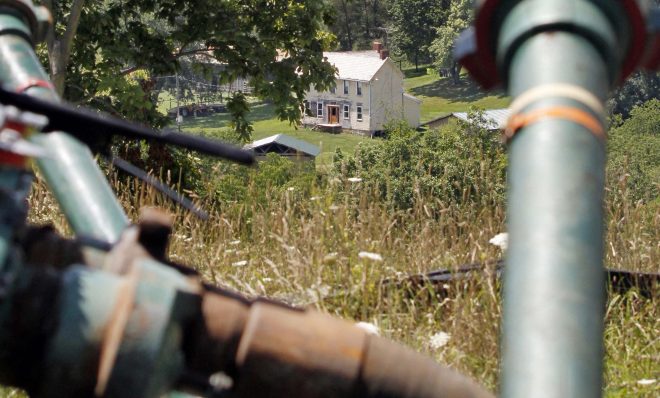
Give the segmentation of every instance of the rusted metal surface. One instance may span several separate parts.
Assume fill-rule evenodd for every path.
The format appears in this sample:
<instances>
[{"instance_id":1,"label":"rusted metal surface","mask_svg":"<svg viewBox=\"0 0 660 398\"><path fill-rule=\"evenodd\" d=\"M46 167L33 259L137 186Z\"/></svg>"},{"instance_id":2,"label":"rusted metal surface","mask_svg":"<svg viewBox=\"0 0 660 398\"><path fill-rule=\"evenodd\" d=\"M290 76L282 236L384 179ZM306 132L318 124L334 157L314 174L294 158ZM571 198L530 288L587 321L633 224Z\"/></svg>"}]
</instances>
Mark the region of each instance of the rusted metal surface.
<instances>
[{"instance_id":1,"label":"rusted metal surface","mask_svg":"<svg viewBox=\"0 0 660 398\"><path fill-rule=\"evenodd\" d=\"M223 372L233 380L231 388L222 392L228 396L249 397L289 397L296 396L309 398L326 397L451 397L492 397L492 395L467 378L456 373L415 352L387 340L370 335L350 323L313 311L304 311L271 302L257 301L252 303L243 298L226 295L216 290L205 292L200 317L186 338L187 368L203 380L217 372Z\"/></svg>"}]
</instances>

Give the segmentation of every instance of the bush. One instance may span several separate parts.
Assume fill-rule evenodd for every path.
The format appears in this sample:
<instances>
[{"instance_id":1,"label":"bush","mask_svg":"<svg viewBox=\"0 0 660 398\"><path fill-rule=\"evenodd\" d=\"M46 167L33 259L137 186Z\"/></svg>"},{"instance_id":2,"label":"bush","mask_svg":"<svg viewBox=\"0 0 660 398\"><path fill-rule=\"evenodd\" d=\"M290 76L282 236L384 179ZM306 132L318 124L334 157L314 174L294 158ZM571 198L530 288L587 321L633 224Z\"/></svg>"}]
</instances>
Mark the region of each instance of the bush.
<instances>
[{"instance_id":1,"label":"bush","mask_svg":"<svg viewBox=\"0 0 660 398\"><path fill-rule=\"evenodd\" d=\"M403 124L397 123L388 125L385 130L389 138L375 145L359 146L353 159L346 159L342 153L336 153L334 161L334 172L345 178L352 177L361 177L365 185L371 187L377 195L396 208L411 208L419 198L425 202L430 199L448 204L472 203L476 202L486 204L502 203L506 187L505 181L506 157L503 147L499 142L499 136L480 127L475 118L479 118L480 114L473 114L471 123L449 125L442 129L431 131L421 134Z\"/></svg>"},{"instance_id":2,"label":"bush","mask_svg":"<svg viewBox=\"0 0 660 398\"><path fill-rule=\"evenodd\" d=\"M640 200L647 202L660 197L660 100L654 99L632 109L630 118L617 127L610 129L608 144L608 163L607 167L609 188L618 187L617 192L624 192L635 201Z\"/></svg>"}]
</instances>

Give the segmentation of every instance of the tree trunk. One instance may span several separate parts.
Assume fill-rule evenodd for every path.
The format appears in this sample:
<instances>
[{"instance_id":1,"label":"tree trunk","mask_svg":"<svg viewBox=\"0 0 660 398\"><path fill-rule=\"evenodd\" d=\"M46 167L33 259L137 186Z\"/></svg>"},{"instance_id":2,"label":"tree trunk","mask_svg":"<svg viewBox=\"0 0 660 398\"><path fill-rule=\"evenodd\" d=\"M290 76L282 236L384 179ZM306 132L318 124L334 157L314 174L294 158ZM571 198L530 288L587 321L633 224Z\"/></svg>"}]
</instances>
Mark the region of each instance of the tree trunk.
<instances>
[{"instance_id":1,"label":"tree trunk","mask_svg":"<svg viewBox=\"0 0 660 398\"><path fill-rule=\"evenodd\" d=\"M348 9L346 0L342 0L342 7L344 12L345 22L345 26L347 35L348 45L348 51L352 51L353 49L353 41L351 33L351 29Z\"/></svg>"},{"instance_id":2,"label":"tree trunk","mask_svg":"<svg viewBox=\"0 0 660 398\"><path fill-rule=\"evenodd\" d=\"M415 71L418 72L418 52L416 52L414 57L415 59Z\"/></svg>"},{"instance_id":3,"label":"tree trunk","mask_svg":"<svg viewBox=\"0 0 660 398\"><path fill-rule=\"evenodd\" d=\"M454 85L458 85L460 82L460 72L462 68L462 67L458 62L454 61L453 60L451 68L450 66L450 71L452 79Z\"/></svg>"},{"instance_id":4,"label":"tree trunk","mask_svg":"<svg viewBox=\"0 0 660 398\"><path fill-rule=\"evenodd\" d=\"M71 53L71 48L79 23L81 13L85 0L74 0L71 6L69 15L64 33L60 36L56 36L55 27L49 30L46 39L47 44L49 61L50 77L58 95L63 96L66 77L66 73ZM52 0L46 0L42 2L48 9L53 17L54 25L58 18L54 11L52 4Z\"/></svg>"}]
</instances>

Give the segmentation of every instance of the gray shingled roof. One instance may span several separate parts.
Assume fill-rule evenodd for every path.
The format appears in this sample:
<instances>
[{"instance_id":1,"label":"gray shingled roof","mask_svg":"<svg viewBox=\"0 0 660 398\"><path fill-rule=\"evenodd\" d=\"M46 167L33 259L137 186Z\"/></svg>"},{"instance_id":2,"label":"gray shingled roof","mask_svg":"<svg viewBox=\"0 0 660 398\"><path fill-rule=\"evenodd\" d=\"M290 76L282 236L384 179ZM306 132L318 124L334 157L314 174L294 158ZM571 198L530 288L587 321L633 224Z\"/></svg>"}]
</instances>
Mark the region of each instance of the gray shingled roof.
<instances>
[{"instance_id":1,"label":"gray shingled roof","mask_svg":"<svg viewBox=\"0 0 660 398\"><path fill-rule=\"evenodd\" d=\"M327 57L328 62L334 65L338 70L338 78L345 80L371 81L380 68L383 66L387 59L381 60L379 53L373 50L367 51L333 52L324 52L323 56Z\"/></svg>"},{"instance_id":2,"label":"gray shingled roof","mask_svg":"<svg viewBox=\"0 0 660 398\"><path fill-rule=\"evenodd\" d=\"M320 153L320 149L316 146L307 142L282 134L279 134L271 136L253 142L245 146L246 149L252 149L274 143L288 147L315 157Z\"/></svg>"}]
</instances>

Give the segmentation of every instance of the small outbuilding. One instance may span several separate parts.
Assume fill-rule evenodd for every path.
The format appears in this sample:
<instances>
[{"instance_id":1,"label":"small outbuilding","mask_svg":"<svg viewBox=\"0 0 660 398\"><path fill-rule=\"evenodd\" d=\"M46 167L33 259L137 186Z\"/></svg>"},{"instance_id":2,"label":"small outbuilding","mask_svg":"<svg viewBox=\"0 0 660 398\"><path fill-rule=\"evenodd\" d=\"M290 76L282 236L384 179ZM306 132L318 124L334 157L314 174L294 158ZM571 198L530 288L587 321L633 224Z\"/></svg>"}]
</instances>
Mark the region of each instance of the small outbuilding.
<instances>
[{"instance_id":1,"label":"small outbuilding","mask_svg":"<svg viewBox=\"0 0 660 398\"><path fill-rule=\"evenodd\" d=\"M484 118L482 127L490 131L497 131L504 130L510 115L510 111L507 107L503 109L487 110L482 113ZM433 129L438 128L446 124L451 120L461 120L465 122L469 122L468 113L466 112L454 112L456 113L447 114L424 123L421 125Z\"/></svg>"},{"instance_id":2,"label":"small outbuilding","mask_svg":"<svg viewBox=\"0 0 660 398\"><path fill-rule=\"evenodd\" d=\"M289 158L294 161L314 161L315 157L320 153L319 147L309 143L284 134L278 134L258 140L246 145L245 148L253 150L256 156L257 160L264 160L267 154L271 153L275 153L281 156Z\"/></svg>"}]
</instances>

